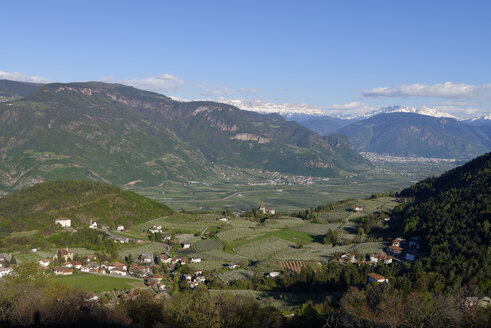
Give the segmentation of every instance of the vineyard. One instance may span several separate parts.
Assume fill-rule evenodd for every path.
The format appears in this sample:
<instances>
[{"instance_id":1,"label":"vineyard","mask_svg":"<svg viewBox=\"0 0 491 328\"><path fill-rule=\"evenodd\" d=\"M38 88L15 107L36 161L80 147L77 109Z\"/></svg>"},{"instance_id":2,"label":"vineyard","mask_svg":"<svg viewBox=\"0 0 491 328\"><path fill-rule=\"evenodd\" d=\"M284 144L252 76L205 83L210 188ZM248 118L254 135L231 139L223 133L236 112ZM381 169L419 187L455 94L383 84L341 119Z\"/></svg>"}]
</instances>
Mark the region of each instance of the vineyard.
<instances>
[{"instance_id":1,"label":"vineyard","mask_svg":"<svg viewBox=\"0 0 491 328\"><path fill-rule=\"evenodd\" d=\"M292 271L298 273L300 273L303 267L306 267L306 265L305 261L280 261L279 264L282 270L285 271Z\"/></svg>"}]
</instances>

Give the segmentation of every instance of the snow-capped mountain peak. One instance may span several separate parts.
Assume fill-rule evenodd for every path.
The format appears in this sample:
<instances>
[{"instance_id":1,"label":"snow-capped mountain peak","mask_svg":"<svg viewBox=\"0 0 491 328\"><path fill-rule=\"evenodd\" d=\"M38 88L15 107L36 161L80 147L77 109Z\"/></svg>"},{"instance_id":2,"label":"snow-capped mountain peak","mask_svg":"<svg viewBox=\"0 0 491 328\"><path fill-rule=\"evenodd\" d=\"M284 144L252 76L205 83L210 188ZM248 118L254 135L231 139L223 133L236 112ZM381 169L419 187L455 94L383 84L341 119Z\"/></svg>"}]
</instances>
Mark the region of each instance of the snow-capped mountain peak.
<instances>
[{"instance_id":1,"label":"snow-capped mountain peak","mask_svg":"<svg viewBox=\"0 0 491 328\"><path fill-rule=\"evenodd\" d=\"M316 116L325 115L320 109L307 104L278 103L271 102L260 99L251 100L231 99L219 98L215 101L232 105L244 110L253 111L263 113L277 113L285 116L297 114L300 114Z\"/></svg>"},{"instance_id":2,"label":"snow-capped mountain peak","mask_svg":"<svg viewBox=\"0 0 491 328\"><path fill-rule=\"evenodd\" d=\"M422 108L408 107L400 107L392 110L389 112L395 112L414 113L422 115L430 116L440 118L450 118L458 120L460 120L461 119L453 115L442 111L436 108L432 108L424 106L420 107Z\"/></svg>"}]
</instances>

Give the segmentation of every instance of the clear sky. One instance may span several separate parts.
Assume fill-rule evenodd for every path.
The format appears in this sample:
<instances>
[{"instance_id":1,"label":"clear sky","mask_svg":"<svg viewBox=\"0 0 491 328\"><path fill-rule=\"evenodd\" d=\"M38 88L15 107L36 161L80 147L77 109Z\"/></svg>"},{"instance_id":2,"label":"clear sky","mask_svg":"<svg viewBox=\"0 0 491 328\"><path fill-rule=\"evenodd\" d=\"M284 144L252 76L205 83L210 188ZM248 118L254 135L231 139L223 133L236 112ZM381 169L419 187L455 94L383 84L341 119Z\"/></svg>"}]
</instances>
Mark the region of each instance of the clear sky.
<instances>
[{"instance_id":1,"label":"clear sky","mask_svg":"<svg viewBox=\"0 0 491 328\"><path fill-rule=\"evenodd\" d=\"M261 99L277 103L304 103L327 110L361 111L388 105L429 106L464 115L490 114L491 107L491 1L274 1L37 1L0 1L0 78L37 81L58 81L62 82L96 80L124 83L186 99L212 98L223 97L227 99Z\"/></svg>"}]
</instances>

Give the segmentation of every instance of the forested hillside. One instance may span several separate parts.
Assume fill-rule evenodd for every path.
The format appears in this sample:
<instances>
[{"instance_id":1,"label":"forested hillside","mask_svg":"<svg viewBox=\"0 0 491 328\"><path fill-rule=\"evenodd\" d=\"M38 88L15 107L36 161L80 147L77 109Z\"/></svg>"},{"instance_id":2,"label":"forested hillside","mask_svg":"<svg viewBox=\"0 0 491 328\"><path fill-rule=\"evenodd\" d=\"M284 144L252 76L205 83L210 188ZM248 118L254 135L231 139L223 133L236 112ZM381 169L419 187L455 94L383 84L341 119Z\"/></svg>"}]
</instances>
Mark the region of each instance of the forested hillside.
<instances>
[{"instance_id":1,"label":"forested hillside","mask_svg":"<svg viewBox=\"0 0 491 328\"><path fill-rule=\"evenodd\" d=\"M429 178L407 189L401 191L400 195L406 197L415 197L415 201L400 213L405 217L405 234L409 236L421 236L423 243L423 248L429 253L425 261L426 266L446 279L446 285L457 287L478 284L482 292L489 292L491 288L490 266L491 250L491 152L473 160L462 166L448 172L437 178Z\"/></svg>"},{"instance_id":2,"label":"forested hillside","mask_svg":"<svg viewBox=\"0 0 491 328\"><path fill-rule=\"evenodd\" d=\"M90 220L95 220L99 223L103 223L113 227L118 224L130 225L144 222L171 213L171 208L129 191L122 190L116 187L101 183L72 181L54 181L35 185L15 194L0 198L0 233L7 233L15 231L44 230L54 227L54 219L61 217L71 218L73 227L87 226Z\"/></svg>"}]
</instances>

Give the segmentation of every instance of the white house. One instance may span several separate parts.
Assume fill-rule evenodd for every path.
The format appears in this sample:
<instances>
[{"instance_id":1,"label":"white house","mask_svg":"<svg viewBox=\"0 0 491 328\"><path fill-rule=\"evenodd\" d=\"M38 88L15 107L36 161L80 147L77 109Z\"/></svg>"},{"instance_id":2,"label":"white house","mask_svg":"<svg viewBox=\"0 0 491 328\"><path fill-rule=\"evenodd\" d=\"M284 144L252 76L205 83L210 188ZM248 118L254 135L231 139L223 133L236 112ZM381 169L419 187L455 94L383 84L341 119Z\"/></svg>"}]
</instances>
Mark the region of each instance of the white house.
<instances>
[{"instance_id":1,"label":"white house","mask_svg":"<svg viewBox=\"0 0 491 328\"><path fill-rule=\"evenodd\" d=\"M184 243L183 246L184 249L189 249L191 246L191 244L189 243Z\"/></svg>"},{"instance_id":2,"label":"white house","mask_svg":"<svg viewBox=\"0 0 491 328\"><path fill-rule=\"evenodd\" d=\"M225 217L221 217L220 219L219 217L219 221L226 222L229 220Z\"/></svg>"},{"instance_id":3,"label":"white house","mask_svg":"<svg viewBox=\"0 0 491 328\"><path fill-rule=\"evenodd\" d=\"M280 272L272 271L274 272L270 272L267 276L268 277L275 278L279 276L280 276Z\"/></svg>"},{"instance_id":4,"label":"white house","mask_svg":"<svg viewBox=\"0 0 491 328\"><path fill-rule=\"evenodd\" d=\"M162 254L160 258L161 262L164 263L170 264L172 262L172 258L167 256L166 254Z\"/></svg>"},{"instance_id":5,"label":"white house","mask_svg":"<svg viewBox=\"0 0 491 328\"><path fill-rule=\"evenodd\" d=\"M125 276L127 275L127 271L126 271L121 267L120 267L110 270L110 274L113 275L121 275Z\"/></svg>"},{"instance_id":6,"label":"white house","mask_svg":"<svg viewBox=\"0 0 491 328\"><path fill-rule=\"evenodd\" d=\"M375 273L371 273L368 275L369 281L369 283L376 283L374 282L383 283L388 283L389 280L383 276L379 274Z\"/></svg>"},{"instance_id":7,"label":"white house","mask_svg":"<svg viewBox=\"0 0 491 328\"><path fill-rule=\"evenodd\" d=\"M85 298L84 300L87 302L96 302L100 299L99 298L95 293L88 293Z\"/></svg>"},{"instance_id":8,"label":"white house","mask_svg":"<svg viewBox=\"0 0 491 328\"><path fill-rule=\"evenodd\" d=\"M346 253L341 256L339 260L340 260L341 263L348 263L346 262L356 263L356 257L355 255L350 253Z\"/></svg>"},{"instance_id":9,"label":"white house","mask_svg":"<svg viewBox=\"0 0 491 328\"><path fill-rule=\"evenodd\" d=\"M97 222L92 220L90 220L89 228L92 229L97 229Z\"/></svg>"},{"instance_id":10,"label":"white house","mask_svg":"<svg viewBox=\"0 0 491 328\"><path fill-rule=\"evenodd\" d=\"M90 272L90 268L86 266L82 266L80 269L81 272L85 272L86 273Z\"/></svg>"},{"instance_id":11,"label":"white house","mask_svg":"<svg viewBox=\"0 0 491 328\"><path fill-rule=\"evenodd\" d=\"M6 268L1 267L3 268L0 268L0 278L6 276L6 275L10 275L13 271L14 270L10 267Z\"/></svg>"},{"instance_id":12,"label":"white house","mask_svg":"<svg viewBox=\"0 0 491 328\"><path fill-rule=\"evenodd\" d=\"M361 206L353 206L353 210L357 212L359 212L363 211L364 208Z\"/></svg>"},{"instance_id":13,"label":"white house","mask_svg":"<svg viewBox=\"0 0 491 328\"><path fill-rule=\"evenodd\" d=\"M155 260L154 259L153 255L149 254L141 254L139 257L140 262L143 263L151 263Z\"/></svg>"},{"instance_id":14,"label":"white house","mask_svg":"<svg viewBox=\"0 0 491 328\"><path fill-rule=\"evenodd\" d=\"M37 252L38 250L38 248L36 247L32 247L31 251L33 252Z\"/></svg>"},{"instance_id":15,"label":"white house","mask_svg":"<svg viewBox=\"0 0 491 328\"><path fill-rule=\"evenodd\" d=\"M162 226L158 225L155 225L148 229L148 231L151 233L162 233Z\"/></svg>"},{"instance_id":16,"label":"white house","mask_svg":"<svg viewBox=\"0 0 491 328\"><path fill-rule=\"evenodd\" d=\"M231 269L235 269L239 267L239 265L234 263L226 265L227 268Z\"/></svg>"},{"instance_id":17,"label":"white house","mask_svg":"<svg viewBox=\"0 0 491 328\"><path fill-rule=\"evenodd\" d=\"M108 271L109 269L110 271L116 269L127 270L127 266L119 262L112 262L114 263L110 263L108 267Z\"/></svg>"},{"instance_id":18,"label":"white house","mask_svg":"<svg viewBox=\"0 0 491 328\"><path fill-rule=\"evenodd\" d=\"M197 263L201 262L201 258L192 258L189 260L193 263Z\"/></svg>"},{"instance_id":19,"label":"white house","mask_svg":"<svg viewBox=\"0 0 491 328\"><path fill-rule=\"evenodd\" d=\"M40 265L44 267L48 267L52 260L50 259L42 259L44 260L40 260L39 263Z\"/></svg>"},{"instance_id":20,"label":"white house","mask_svg":"<svg viewBox=\"0 0 491 328\"><path fill-rule=\"evenodd\" d=\"M123 231L124 230L124 226L122 225L118 225L116 229L118 231Z\"/></svg>"},{"instance_id":21,"label":"white house","mask_svg":"<svg viewBox=\"0 0 491 328\"><path fill-rule=\"evenodd\" d=\"M60 224L63 228L70 227L71 227L71 219L65 218L57 218L59 219L55 219L55 225L58 224Z\"/></svg>"}]
</instances>

